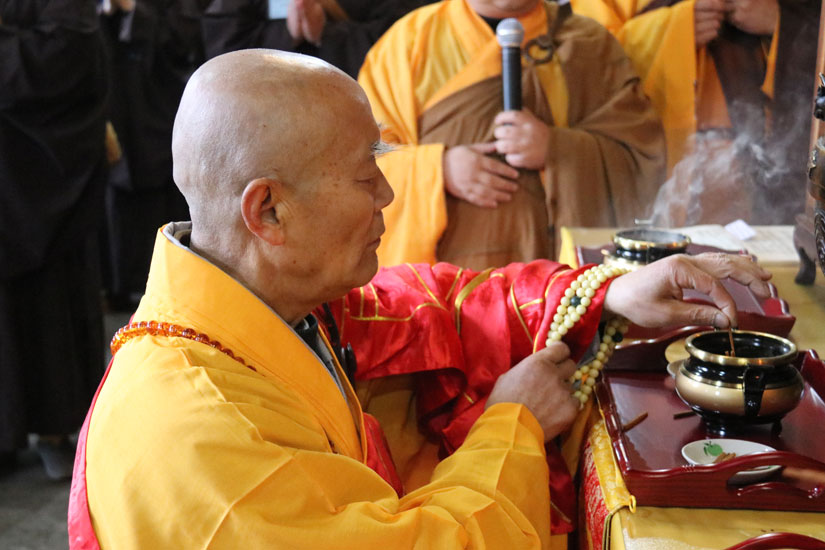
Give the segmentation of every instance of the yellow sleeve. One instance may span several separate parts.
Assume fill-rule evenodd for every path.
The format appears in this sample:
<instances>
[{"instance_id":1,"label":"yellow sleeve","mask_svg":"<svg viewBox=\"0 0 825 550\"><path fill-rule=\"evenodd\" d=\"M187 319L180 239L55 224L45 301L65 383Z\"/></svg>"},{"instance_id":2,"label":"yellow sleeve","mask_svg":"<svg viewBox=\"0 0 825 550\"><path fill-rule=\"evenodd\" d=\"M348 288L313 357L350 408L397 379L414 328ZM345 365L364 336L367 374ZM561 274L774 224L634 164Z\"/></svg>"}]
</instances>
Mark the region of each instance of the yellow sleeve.
<instances>
[{"instance_id":1,"label":"yellow sleeve","mask_svg":"<svg viewBox=\"0 0 825 550\"><path fill-rule=\"evenodd\" d=\"M549 501L547 471L543 452L542 431L530 413L520 405L502 404L490 408L478 421L463 446L438 466L429 484L400 499L377 474L361 463L336 454L289 449L273 445L266 458L273 465L269 474L232 505L207 546L211 548L338 548L342 549L465 548L541 548L549 544Z\"/></svg>"},{"instance_id":2,"label":"yellow sleeve","mask_svg":"<svg viewBox=\"0 0 825 550\"><path fill-rule=\"evenodd\" d=\"M382 140L398 145L398 150L382 156L378 163L395 193L395 199L383 212L387 231L378 250L379 265L389 266L407 262L435 263L435 248L447 224L446 201L443 183L442 160L444 149L442 144L421 145L418 138L417 125L420 107L415 88L416 66L422 53L416 50L415 39L421 29L420 21L431 10L427 8L412 13L395 24L371 49L359 74L359 83L367 93L376 121L382 126Z\"/></svg>"},{"instance_id":3,"label":"yellow sleeve","mask_svg":"<svg viewBox=\"0 0 825 550\"><path fill-rule=\"evenodd\" d=\"M333 451L310 399L276 380L266 379L211 348L146 336L120 351L95 407L87 443L87 491L94 528L102 548L125 550L168 548L262 549L267 548L316 549L493 548L536 549L546 544L549 533L548 472L544 453L542 429L531 413L521 405L497 404L483 414L460 449L440 464L427 485L400 499L390 485L361 461Z\"/></svg>"}]
</instances>

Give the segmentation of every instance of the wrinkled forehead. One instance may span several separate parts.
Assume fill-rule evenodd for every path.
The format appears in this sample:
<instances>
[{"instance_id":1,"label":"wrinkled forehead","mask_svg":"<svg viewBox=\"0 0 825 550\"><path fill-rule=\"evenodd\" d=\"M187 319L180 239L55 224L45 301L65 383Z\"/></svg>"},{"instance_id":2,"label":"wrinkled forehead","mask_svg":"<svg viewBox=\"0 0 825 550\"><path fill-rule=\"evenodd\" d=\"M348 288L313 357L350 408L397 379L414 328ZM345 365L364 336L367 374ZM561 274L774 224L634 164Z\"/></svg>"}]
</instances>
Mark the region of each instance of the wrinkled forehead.
<instances>
[{"instance_id":1,"label":"wrinkled forehead","mask_svg":"<svg viewBox=\"0 0 825 550\"><path fill-rule=\"evenodd\" d=\"M360 87L345 86L338 94L323 94L315 103L299 110L304 117L297 122L301 127L296 134L298 139L320 148L322 152L335 158L347 159L353 162L369 160L371 148L376 141L380 139L380 132L366 97Z\"/></svg>"}]
</instances>

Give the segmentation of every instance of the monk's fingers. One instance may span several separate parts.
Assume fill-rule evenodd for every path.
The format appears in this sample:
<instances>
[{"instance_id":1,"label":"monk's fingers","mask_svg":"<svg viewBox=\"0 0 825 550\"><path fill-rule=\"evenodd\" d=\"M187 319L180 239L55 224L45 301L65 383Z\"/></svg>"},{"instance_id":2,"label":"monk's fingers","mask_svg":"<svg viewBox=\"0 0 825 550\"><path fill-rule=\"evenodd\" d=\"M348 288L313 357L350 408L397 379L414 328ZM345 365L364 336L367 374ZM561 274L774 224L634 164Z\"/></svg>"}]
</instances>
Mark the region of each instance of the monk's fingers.
<instances>
[{"instance_id":1,"label":"monk's fingers","mask_svg":"<svg viewBox=\"0 0 825 550\"><path fill-rule=\"evenodd\" d=\"M528 155L523 153L515 153L513 154L509 154L505 156L505 160L512 166L516 167L529 168L528 163L529 165Z\"/></svg>"},{"instance_id":2,"label":"monk's fingers","mask_svg":"<svg viewBox=\"0 0 825 550\"><path fill-rule=\"evenodd\" d=\"M697 15L701 12L716 12L725 11L729 3L734 3L729 0L697 0L695 4L694 11Z\"/></svg>"},{"instance_id":3,"label":"monk's fingers","mask_svg":"<svg viewBox=\"0 0 825 550\"><path fill-rule=\"evenodd\" d=\"M705 21L696 23L694 32L696 45L703 46L718 36L721 25L720 21L712 20L714 21Z\"/></svg>"},{"instance_id":4,"label":"monk's fingers","mask_svg":"<svg viewBox=\"0 0 825 550\"><path fill-rule=\"evenodd\" d=\"M570 348L563 342L553 342L543 349L534 354L536 358L545 361L547 361L558 364L570 358Z\"/></svg>"},{"instance_id":5,"label":"monk's fingers","mask_svg":"<svg viewBox=\"0 0 825 550\"><path fill-rule=\"evenodd\" d=\"M483 208L496 208L499 203L511 200L512 195L504 192L498 191L478 182L464 193L464 198L470 203Z\"/></svg>"},{"instance_id":6,"label":"monk's fingers","mask_svg":"<svg viewBox=\"0 0 825 550\"><path fill-rule=\"evenodd\" d=\"M480 160L480 166L483 171L496 176L510 180L515 180L519 174L518 170L499 160L489 157L485 157Z\"/></svg>"},{"instance_id":7,"label":"monk's fingers","mask_svg":"<svg viewBox=\"0 0 825 550\"><path fill-rule=\"evenodd\" d=\"M511 125L499 125L494 130L494 137L498 140L511 140L517 137L518 133L518 127Z\"/></svg>"},{"instance_id":8,"label":"monk's fingers","mask_svg":"<svg viewBox=\"0 0 825 550\"><path fill-rule=\"evenodd\" d=\"M566 359L556 365L558 375L565 381L572 377L577 370L577 366L575 362L571 359Z\"/></svg>"},{"instance_id":9,"label":"monk's fingers","mask_svg":"<svg viewBox=\"0 0 825 550\"><path fill-rule=\"evenodd\" d=\"M706 21L698 22L695 25L695 29L694 33L697 38L701 36L704 37L708 36L715 37L718 33L721 26L721 22L716 20L710 20Z\"/></svg>"},{"instance_id":10,"label":"monk's fingers","mask_svg":"<svg viewBox=\"0 0 825 550\"><path fill-rule=\"evenodd\" d=\"M676 324L686 326L694 325L699 326L709 325L718 328L726 328L732 325L728 315L722 311L711 305L683 302L672 300L660 306L660 313L668 322L668 324Z\"/></svg>"},{"instance_id":11,"label":"monk's fingers","mask_svg":"<svg viewBox=\"0 0 825 550\"><path fill-rule=\"evenodd\" d=\"M510 180L489 172L482 172L477 175L476 180L479 184L496 191L511 194L517 191L519 188L518 184Z\"/></svg>"},{"instance_id":12,"label":"monk's fingers","mask_svg":"<svg viewBox=\"0 0 825 550\"><path fill-rule=\"evenodd\" d=\"M721 328L729 326L737 326L737 315L735 302L716 276L696 265L686 257L682 257L681 260L672 264L675 268L673 272L674 280L679 289L693 289L710 297L712 301L720 311L715 311L712 317L712 325ZM694 315L704 315L711 316L705 308L693 308ZM695 318L690 321L695 322L707 317ZM673 303L681 303L674 299Z\"/></svg>"},{"instance_id":13,"label":"monk's fingers","mask_svg":"<svg viewBox=\"0 0 825 550\"><path fill-rule=\"evenodd\" d=\"M494 153L496 152L496 147L495 142L481 142L468 145L467 147L472 150L483 155Z\"/></svg>"},{"instance_id":14,"label":"monk's fingers","mask_svg":"<svg viewBox=\"0 0 825 550\"><path fill-rule=\"evenodd\" d=\"M695 33L714 27L718 29L718 27L725 16L724 12L704 12L696 14L694 25Z\"/></svg>"},{"instance_id":15,"label":"monk's fingers","mask_svg":"<svg viewBox=\"0 0 825 550\"><path fill-rule=\"evenodd\" d=\"M511 125L518 125L524 122L528 118L524 111L517 111L512 110L508 111L502 111L494 118L494 126Z\"/></svg>"},{"instance_id":16,"label":"monk's fingers","mask_svg":"<svg viewBox=\"0 0 825 550\"><path fill-rule=\"evenodd\" d=\"M701 269L717 278L730 278L748 287L758 296L764 298L771 296L771 289L767 281L771 278L771 274L753 261L750 256L719 253L707 253L690 257L692 262Z\"/></svg>"},{"instance_id":17,"label":"monk's fingers","mask_svg":"<svg viewBox=\"0 0 825 550\"><path fill-rule=\"evenodd\" d=\"M517 152L519 148L519 146L515 139L509 138L498 139L495 143L496 145L496 151L500 154L504 155L512 153Z\"/></svg>"},{"instance_id":18,"label":"monk's fingers","mask_svg":"<svg viewBox=\"0 0 825 550\"><path fill-rule=\"evenodd\" d=\"M513 155L525 155L530 149L530 141L523 139L518 139L514 140L505 140L496 142L498 152L506 157ZM514 165L508 157L507 161L510 166L522 166L520 165Z\"/></svg>"},{"instance_id":19,"label":"monk's fingers","mask_svg":"<svg viewBox=\"0 0 825 550\"><path fill-rule=\"evenodd\" d=\"M694 33L698 35L700 32L718 31L725 16L724 12L704 12L696 14L694 25Z\"/></svg>"}]
</instances>

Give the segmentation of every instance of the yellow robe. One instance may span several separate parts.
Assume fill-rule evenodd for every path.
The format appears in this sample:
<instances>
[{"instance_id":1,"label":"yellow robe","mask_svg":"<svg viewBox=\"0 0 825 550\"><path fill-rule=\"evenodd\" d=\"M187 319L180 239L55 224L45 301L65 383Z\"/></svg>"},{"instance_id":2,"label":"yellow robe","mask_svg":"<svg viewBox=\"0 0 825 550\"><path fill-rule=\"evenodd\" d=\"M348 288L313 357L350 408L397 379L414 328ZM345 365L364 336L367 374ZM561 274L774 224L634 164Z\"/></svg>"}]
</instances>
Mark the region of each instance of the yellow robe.
<instances>
[{"instance_id":1,"label":"yellow robe","mask_svg":"<svg viewBox=\"0 0 825 550\"><path fill-rule=\"evenodd\" d=\"M545 96L552 125L547 166L540 174L547 207L545 226L535 229L554 238L554 229L564 225L626 225L644 213L643 209L653 198L664 174L664 139L659 121L641 92L629 61L609 34L589 20L572 15L556 30L556 52L548 63L535 65L540 91ZM383 139L400 145L399 150L380 157L379 165L396 193L396 199L384 212L387 231L378 252L381 265L393 265L405 261L435 263L437 245L450 224L443 182L442 159L446 144L422 139L422 116L480 83L499 78L501 71L500 50L490 26L463 0L448 0L417 9L396 23L370 51L358 77L369 98L376 120L384 126ZM520 20L525 29L525 42L548 32L548 15L554 20L557 5L541 1ZM450 116L468 119L464 127L491 126L479 140L490 140L492 126L470 107ZM505 261L532 261L535 257L506 257ZM468 265L475 270L491 265ZM475 213L480 218L490 209Z\"/></svg>"},{"instance_id":2,"label":"yellow robe","mask_svg":"<svg viewBox=\"0 0 825 550\"><path fill-rule=\"evenodd\" d=\"M541 428L531 414L521 405L501 404L489 408L475 423L463 445L438 465L427 483L400 499L381 477L365 465L362 415L358 400L338 367L346 392L346 401L326 368L286 323L241 284L179 243L185 228L173 223L158 236L147 291L133 320L172 322L208 335L258 369L256 373L208 345L181 338L146 335L130 340L119 350L93 412L87 439L87 495L95 531L103 549L208 548L353 548L540 548L549 546L548 476Z\"/></svg>"}]
</instances>

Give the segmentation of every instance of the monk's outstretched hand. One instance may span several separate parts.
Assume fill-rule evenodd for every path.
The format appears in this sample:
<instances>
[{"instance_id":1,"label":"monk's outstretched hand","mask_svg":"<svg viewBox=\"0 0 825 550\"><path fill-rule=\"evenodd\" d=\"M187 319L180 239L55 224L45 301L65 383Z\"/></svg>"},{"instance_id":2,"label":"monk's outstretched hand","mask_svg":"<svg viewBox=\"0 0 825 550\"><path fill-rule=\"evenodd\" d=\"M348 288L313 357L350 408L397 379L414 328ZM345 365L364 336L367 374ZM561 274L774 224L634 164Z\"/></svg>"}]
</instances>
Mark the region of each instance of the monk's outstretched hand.
<instances>
[{"instance_id":1,"label":"monk's outstretched hand","mask_svg":"<svg viewBox=\"0 0 825 550\"><path fill-rule=\"evenodd\" d=\"M611 283L605 296L605 310L609 313L620 314L639 326L711 325L718 328L738 327L735 302L721 283L719 279L730 278L749 287L755 295L764 298L770 296L770 288L767 282L772 275L760 267L747 256L718 253L707 253L694 256L676 255L657 261L636 271L619 277ZM687 289L693 289L709 296L714 305L690 303L683 301L683 292Z\"/></svg>"},{"instance_id":2,"label":"monk's outstretched hand","mask_svg":"<svg viewBox=\"0 0 825 550\"><path fill-rule=\"evenodd\" d=\"M485 408L501 402L519 403L525 405L537 419L544 431L545 441L549 441L571 425L579 409L579 401L572 397L570 384L566 381L575 373L576 365L570 357L570 349L562 342L554 342L546 348L527 357L499 377L489 396Z\"/></svg>"}]
</instances>

